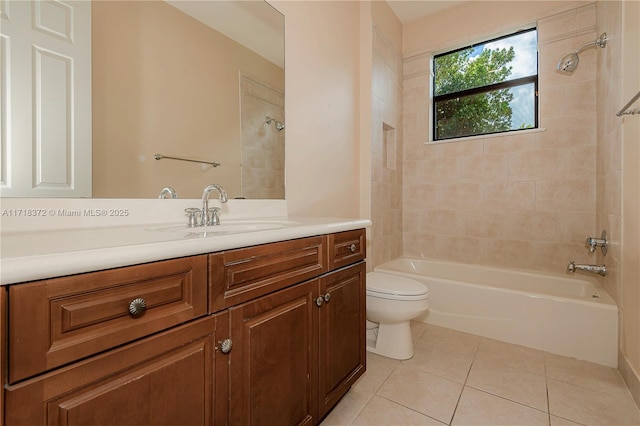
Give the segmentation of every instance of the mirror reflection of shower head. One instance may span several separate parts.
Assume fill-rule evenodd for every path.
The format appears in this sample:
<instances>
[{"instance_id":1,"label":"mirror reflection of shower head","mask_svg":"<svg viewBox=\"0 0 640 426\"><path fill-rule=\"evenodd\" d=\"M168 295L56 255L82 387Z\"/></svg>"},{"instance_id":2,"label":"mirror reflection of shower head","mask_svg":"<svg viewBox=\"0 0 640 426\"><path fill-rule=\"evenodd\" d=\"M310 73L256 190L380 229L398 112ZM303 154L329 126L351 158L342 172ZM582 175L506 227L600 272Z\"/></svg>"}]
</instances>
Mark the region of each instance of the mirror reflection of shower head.
<instances>
[{"instance_id":1,"label":"mirror reflection of shower head","mask_svg":"<svg viewBox=\"0 0 640 426\"><path fill-rule=\"evenodd\" d=\"M281 131L285 128L285 127L284 123L268 116L266 116L265 119L265 123L270 125L273 121L276 129L276 130Z\"/></svg>"},{"instance_id":2,"label":"mirror reflection of shower head","mask_svg":"<svg viewBox=\"0 0 640 426\"><path fill-rule=\"evenodd\" d=\"M583 46L575 52L565 55L560 61L557 66L557 70L562 72L569 73L574 72L577 67L579 63L579 53L586 48L593 46L597 46L603 49L606 45L606 33L602 33L598 39Z\"/></svg>"}]
</instances>

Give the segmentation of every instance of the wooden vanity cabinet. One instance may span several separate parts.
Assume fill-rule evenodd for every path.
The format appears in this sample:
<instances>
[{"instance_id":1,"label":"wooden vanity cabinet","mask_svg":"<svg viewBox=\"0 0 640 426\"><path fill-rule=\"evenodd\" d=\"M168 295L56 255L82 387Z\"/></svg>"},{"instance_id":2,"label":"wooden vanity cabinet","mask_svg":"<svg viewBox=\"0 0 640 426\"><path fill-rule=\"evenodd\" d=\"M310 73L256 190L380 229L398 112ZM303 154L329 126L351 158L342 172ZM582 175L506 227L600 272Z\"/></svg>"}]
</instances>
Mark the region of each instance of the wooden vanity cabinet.
<instances>
[{"instance_id":1,"label":"wooden vanity cabinet","mask_svg":"<svg viewBox=\"0 0 640 426\"><path fill-rule=\"evenodd\" d=\"M230 425L315 425L344 395L365 370L365 304L364 300L365 272L364 261L352 266L254 300L230 309L231 339L235 342L230 361Z\"/></svg>"},{"instance_id":2,"label":"wooden vanity cabinet","mask_svg":"<svg viewBox=\"0 0 640 426\"><path fill-rule=\"evenodd\" d=\"M3 424L5 409L4 386L7 382L7 355L7 318L8 320L7 311L7 296L6 287L0 285L0 425Z\"/></svg>"},{"instance_id":3,"label":"wooden vanity cabinet","mask_svg":"<svg viewBox=\"0 0 640 426\"><path fill-rule=\"evenodd\" d=\"M214 402L227 400L226 374L218 375L218 367L224 369L227 356L216 351L219 327L226 334L227 312L217 316L210 316L53 371L10 387L6 391L6 425L67 425L71 426L102 425L192 425L225 424L226 407L216 407Z\"/></svg>"},{"instance_id":4,"label":"wooden vanity cabinet","mask_svg":"<svg viewBox=\"0 0 640 426\"><path fill-rule=\"evenodd\" d=\"M365 256L364 229L181 258L15 285L0 287L0 377L5 388L0 405L0 424L13 425L274 425L317 424L365 371ZM146 299L146 311L140 316L128 313L136 298Z\"/></svg>"},{"instance_id":5,"label":"wooden vanity cabinet","mask_svg":"<svg viewBox=\"0 0 640 426\"><path fill-rule=\"evenodd\" d=\"M315 423L317 391L314 385L317 381L317 338L318 322L315 301L318 280L314 279L230 309L231 338L234 344L230 359L230 403L229 424L234 425L309 425Z\"/></svg>"},{"instance_id":6,"label":"wooden vanity cabinet","mask_svg":"<svg viewBox=\"0 0 640 426\"><path fill-rule=\"evenodd\" d=\"M234 345L230 358L230 390L229 423L233 425L296 425L317 424L365 371L366 357L365 326L366 317L365 291L364 230L325 235L322 247L326 268L314 278L272 292L268 286L259 286L266 294L229 308L230 335ZM248 249L239 256L228 256L243 265L242 269L253 269L247 266L262 257ZM249 289L270 278L273 274L255 275L247 285ZM296 242L295 253L305 246L304 239ZM289 256L286 246L282 246L278 256ZM329 265L345 265L349 265L333 271ZM237 286L237 295L243 292L242 286ZM277 279L272 285L280 289ZM288 270L297 268L290 263ZM313 246L310 239L305 245Z\"/></svg>"},{"instance_id":7,"label":"wooden vanity cabinet","mask_svg":"<svg viewBox=\"0 0 640 426\"><path fill-rule=\"evenodd\" d=\"M325 302L317 311L319 318L318 362L319 406L318 419L323 418L339 401L361 375L365 372L366 362L366 270L364 261L351 266L341 269L321 277L319 281L320 295Z\"/></svg>"}]
</instances>

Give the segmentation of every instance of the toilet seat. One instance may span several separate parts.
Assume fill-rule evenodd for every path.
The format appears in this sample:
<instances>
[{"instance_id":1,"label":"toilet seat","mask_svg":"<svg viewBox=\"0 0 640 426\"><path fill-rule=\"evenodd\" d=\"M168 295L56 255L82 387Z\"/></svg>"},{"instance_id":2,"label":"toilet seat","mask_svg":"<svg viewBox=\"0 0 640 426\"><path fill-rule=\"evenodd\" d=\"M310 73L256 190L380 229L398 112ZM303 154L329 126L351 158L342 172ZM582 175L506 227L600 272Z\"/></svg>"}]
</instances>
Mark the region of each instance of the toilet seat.
<instances>
[{"instance_id":1,"label":"toilet seat","mask_svg":"<svg viewBox=\"0 0 640 426\"><path fill-rule=\"evenodd\" d=\"M377 272L371 272L367 274L366 287L366 294L373 297L396 300L422 300L428 298L428 290L427 286L417 281L397 275Z\"/></svg>"}]
</instances>

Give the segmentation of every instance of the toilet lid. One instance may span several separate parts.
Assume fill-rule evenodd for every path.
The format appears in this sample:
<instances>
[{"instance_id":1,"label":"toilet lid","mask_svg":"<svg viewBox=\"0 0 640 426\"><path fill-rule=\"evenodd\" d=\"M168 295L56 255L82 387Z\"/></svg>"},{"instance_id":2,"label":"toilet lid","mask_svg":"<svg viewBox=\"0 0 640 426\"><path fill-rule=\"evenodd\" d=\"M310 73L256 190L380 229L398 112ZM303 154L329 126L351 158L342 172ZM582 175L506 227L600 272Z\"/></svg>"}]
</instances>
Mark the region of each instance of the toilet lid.
<instances>
[{"instance_id":1,"label":"toilet lid","mask_svg":"<svg viewBox=\"0 0 640 426\"><path fill-rule=\"evenodd\" d=\"M366 281L366 288L368 292L378 293L382 295L403 296L424 296L428 295L428 290L427 286L417 281L397 275L377 272L371 272L367 274Z\"/></svg>"}]
</instances>

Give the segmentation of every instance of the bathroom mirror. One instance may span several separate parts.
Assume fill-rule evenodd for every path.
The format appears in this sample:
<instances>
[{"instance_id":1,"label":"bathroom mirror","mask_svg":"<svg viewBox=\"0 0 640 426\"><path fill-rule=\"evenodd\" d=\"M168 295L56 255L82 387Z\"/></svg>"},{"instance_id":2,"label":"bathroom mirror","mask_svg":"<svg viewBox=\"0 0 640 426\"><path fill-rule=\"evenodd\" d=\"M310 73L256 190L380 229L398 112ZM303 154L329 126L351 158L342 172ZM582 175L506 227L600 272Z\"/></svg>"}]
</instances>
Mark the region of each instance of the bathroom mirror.
<instances>
[{"instance_id":1,"label":"bathroom mirror","mask_svg":"<svg viewBox=\"0 0 640 426\"><path fill-rule=\"evenodd\" d=\"M2 187L2 196L125 198L157 198L164 187L173 187L179 198L199 198L204 187L213 182L224 186L231 198L284 199L284 148L286 125L284 118L284 16L265 1L181 1L91 1L89 13L84 13L90 24L90 87L83 91L76 86L58 97L68 105L69 92L89 92L89 136L81 138L68 128L73 121L72 110L83 110L81 101L68 108L52 107L49 111L67 110L66 124L58 127L63 135L46 133L51 127L45 107L33 137L18 137L13 120L13 146L32 143L33 149L21 160L15 160L21 149L6 151L7 139L3 139L2 163L3 183L7 182L7 173L30 167L24 174L39 180L27 188L41 186L43 190L20 193ZM41 25L56 43L64 43L67 21L72 22L75 33L70 31L69 44L77 44L84 24L75 22L84 14L77 8L82 2L43 2L3 1L3 27L12 30L9 24L25 3L31 3L34 26ZM47 49L33 74L40 76L49 68L63 78L75 75L76 68L57 65L66 54ZM56 96L55 90L47 91L44 82L42 92L22 92L12 86L11 100L6 103L3 96L3 109L12 111L16 98L33 99L34 104ZM83 156L92 164L81 165L72 148L90 143ZM75 194L64 189L78 186L81 181L91 181L87 193ZM215 167L210 164L166 158L172 157L221 164ZM53 171L46 171L47 161Z\"/></svg>"}]
</instances>

